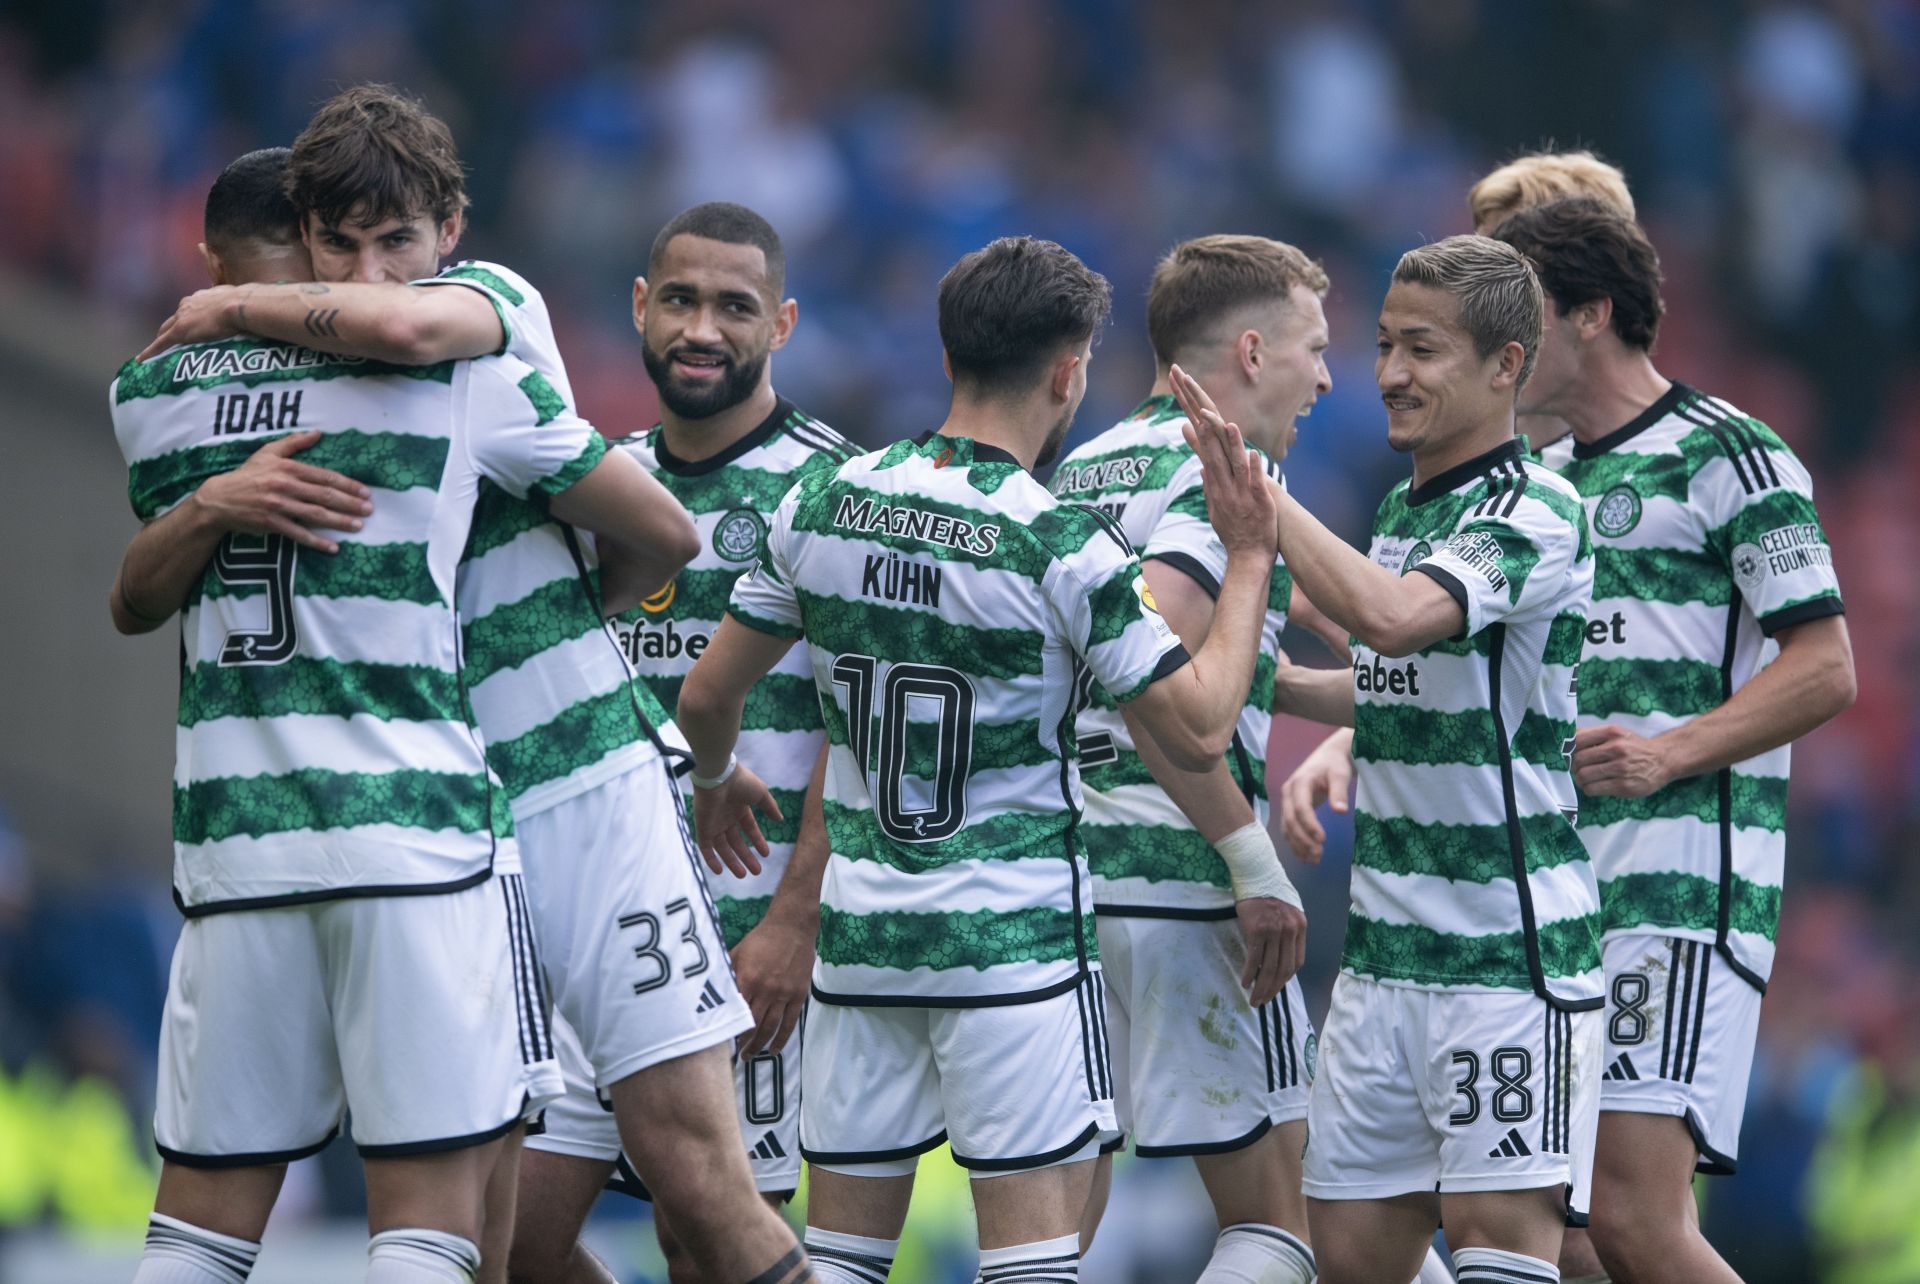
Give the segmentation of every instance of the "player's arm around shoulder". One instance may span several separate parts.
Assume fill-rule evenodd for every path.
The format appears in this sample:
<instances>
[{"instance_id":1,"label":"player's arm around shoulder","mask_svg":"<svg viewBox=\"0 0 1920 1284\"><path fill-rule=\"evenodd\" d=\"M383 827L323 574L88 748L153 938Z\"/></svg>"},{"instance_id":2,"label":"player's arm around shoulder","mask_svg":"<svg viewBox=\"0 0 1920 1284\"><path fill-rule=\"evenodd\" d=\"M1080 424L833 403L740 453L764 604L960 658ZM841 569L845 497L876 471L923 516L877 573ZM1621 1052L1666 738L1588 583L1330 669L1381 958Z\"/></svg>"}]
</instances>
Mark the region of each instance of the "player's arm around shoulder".
<instances>
[{"instance_id":1,"label":"player's arm around shoulder","mask_svg":"<svg viewBox=\"0 0 1920 1284\"><path fill-rule=\"evenodd\" d=\"M507 348L508 334L500 313L486 295L471 289L433 289L420 284L385 282L301 282L209 287L183 299L141 356L146 357L175 345L251 335L322 351L404 365L423 365L500 353Z\"/></svg>"}]
</instances>

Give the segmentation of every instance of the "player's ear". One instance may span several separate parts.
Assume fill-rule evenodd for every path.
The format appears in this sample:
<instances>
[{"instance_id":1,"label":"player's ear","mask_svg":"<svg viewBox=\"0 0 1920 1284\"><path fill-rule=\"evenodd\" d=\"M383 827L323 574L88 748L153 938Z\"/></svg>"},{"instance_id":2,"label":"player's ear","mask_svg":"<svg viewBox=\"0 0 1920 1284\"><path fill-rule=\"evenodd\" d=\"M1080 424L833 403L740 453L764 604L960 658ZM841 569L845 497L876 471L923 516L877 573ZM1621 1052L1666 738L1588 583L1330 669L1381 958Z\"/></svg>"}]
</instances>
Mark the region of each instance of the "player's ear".
<instances>
[{"instance_id":1,"label":"player's ear","mask_svg":"<svg viewBox=\"0 0 1920 1284\"><path fill-rule=\"evenodd\" d=\"M942 357L942 364L943 372L951 384L953 380L953 374L950 359L943 348Z\"/></svg>"},{"instance_id":2,"label":"player's ear","mask_svg":"<svg viewBox=\"0 0 1920 1284\"><path fill-rule=\"evenodd\" d=\"M1056 400L1070 403L1073 399L1073 383L1075 372L1083 362L1082 354L1077 351L1069 351L1056 362L1051 383L1052 394Z\"/></svg>"},{"instance_id":3,"label":"player's ear","mask_svg":"<svg viewBox=\"0 0 1920 1284\"><path fill-rule=\"evenodd\" d=\"M645 276L636 276L633 285L633 296L632 313L635 330L644 337L645 331L645 318L649 289Z\"/></svg>"},{"instance_id":4,"label":"player's ear","mask_svg":"<svg viewBox=\"0 0 1920 1284\"><path fill-rule=\"evenodd\" d=\"M1259 331L1250 328L1241 334L1236 342L1236 354L1241 372L1248 382L1257 382L1265 356L1263 338Z\"/></svg>"},{"instance_id":5,"label":"player's ear","mask_svg":"<svg viewBox=\"0 0 1920 1284\"><path fill-rule=\"evenodd\" d=\"M197 246L207 269L211 284L217 286L228 284L225 268L218 254L209 247L204 241Z\"/></svg>"},{"instance_id":6,"label":"player's ear","mask_svg":"<svg viewBox=\"0 0 1920 1284\"><path fill-rule=\"evenodd\" d=\"M1569 317L1582 341L1590 341L1606 331L1610 326L1612 307L1612 299L1606 295L1581 304L1573 309Z\"/></svg>"},{"instance_id":7,"label":"player's ear","mask_svg":"<svg viewBox=\"0 0 1920 1284\"><path fill-rule=\"evenodd\" d=\"M1526 349L1517 341L1508 341L1496 355L1497 364L1490 385L1497 390L1510 390L1516 387L1526 359Z\"/></svg>"},{"instance_id":8,"label":"player's ear","mask_svg":"<svg viewBox=\"0 0 1920 1284\"><path fill-rule=\"evenodd\" d=\"M778 350L788 341L797 322L798 305L796 300L789 298L778 306L774 314L774 328L770 343L770 350Z\"/></svg>"},{"instance_id":9,"label":"player's ear","mask_svg":"<svg viewBox=\"0 0 1920 1284\"><path fill-rule=\"evenodd\" d=\"M437 255L443 259L451 255L463 232L463 220L461 212L457 211L439 223L437 234Z\"/></svg>"}]
</instances>

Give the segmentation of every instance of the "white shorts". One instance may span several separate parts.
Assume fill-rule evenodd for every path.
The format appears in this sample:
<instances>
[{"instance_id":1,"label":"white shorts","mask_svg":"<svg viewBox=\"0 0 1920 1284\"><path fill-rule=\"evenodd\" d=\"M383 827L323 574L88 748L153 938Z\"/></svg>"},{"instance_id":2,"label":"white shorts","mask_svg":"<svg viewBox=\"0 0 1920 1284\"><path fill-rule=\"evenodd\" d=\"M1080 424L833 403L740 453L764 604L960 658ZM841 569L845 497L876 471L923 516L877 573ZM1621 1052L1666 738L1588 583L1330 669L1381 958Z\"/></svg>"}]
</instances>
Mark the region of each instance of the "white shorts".
<instances>
[{"instance_id":1,"label":"white shorts","mask_svg":"<svg viewBox=\"0 0 1920 1284\"><path fill-rule=\"evenodd\" d=\"M1130 1136L1137 1154L1150 1157L1226 1153L1254 1144L1274 1125L1306 1117L1317 1041L1297 977L1271 1002L1253 1009L1239 983L1246 949L1237 920L1188 920L1102 914L1097 920L1101 961L1106 981L1117 1120L1123 1135L1102 1146L1106 1152L1122 1148Z\"/></svg>"},{"instance_id":2,"label":"white shorts","mask_svg":"<svg viewBox=\"0 0 1920 1284\"><path fill-rule=\"evenodd\" d=\"M529 817L517 825L531 905L556 1008L577 1035L595 1086L601 1089L647 1067L728 1042L755 1023L738 988L688 832L680 799L664 760L656 759Z\"/></svg>"},{"instance_id":3,"label":"white shorts","mask_svg":"<svg viewBox=\"0 0 1920 1284\"><path fill-rule=\"evenodd\" d=\"M1699 1152L1698 1170L1714 1174L1734 1173L1763 995L1717 956L1713 944L1647 933L1612 937L1602 944L1608 989L1600 1110L1677 1116L1685 1120Z\"/></svg>"},{"instance_id":4,"label":"white shorts","mask_svg":"<svg viewBox=\"0 0 1920 1284\"><path fill-rule=\"evenodd\" d=\"M558 1095L562 1087L547 1021L547 1005L520 875L499 875L462 891L424 895L355 898L203 916L186 921L174 953L160 1040L155 1128L156 1147L167 1160L197 1168L289 1162L322 1149L351 1109L353 1141L367 1158L390 1158L456 1149L499 1137Z\"/></svg>"},{"instance_id":5,"label":"white shorts","mask_svg":"<svg viewBox=\"0 0 1920 1284\"><path fill-rule=\"evenodd\" d=\"M799 1149L800 1031L796 1030L780 1053L734 1059L734 1078L739 1116L757 1189L767 1194L791 1194L798 1186L801 1164ZM652 1198L624 1155L611 1104L595 1088L576 1037L563 1019L555 1022L555 1040L566 1082L566 1094L547 1108L543 1129L527 1137L528 1148L616 1163L619 1168L609 1187L646 1200Z\"/></svg>"},{"instance_id":6,"label":"white shorts","mask_svg":"<svg viewBox=\"0 0 1920 1284\"><path fill-rule=\"evenodd\" d=\"M919 1156L948 1141L954 1160L980 1178L1094 1157L1099 1136L1115 1130L1102 977L1096 968L1072 990L1046 999L1003 1006L945 1008L809 1004L806 1022L807 1051L802 1066L801 1150L807 1162L864 1177L912 1173Z\"/></svg>"},{"instance_id":7,"label":"white shorts","mask_svg":"<svg viewBox=\"0 0 1920 1284\"><path fill-rule=\"evenodd\" d=\"M1588 1207L1597 1113L1602 1014L1599 1010L1565 1013L1529 992L1448 992L1387 985L1341 973L1320 1041L1318 1072L1311 1096L1303 1191L1318 1199L1378 1199L1416 1192L1457 1193L1567 1186L1569 1221L1583 1225Z\"/></svg>"}]
</instances>

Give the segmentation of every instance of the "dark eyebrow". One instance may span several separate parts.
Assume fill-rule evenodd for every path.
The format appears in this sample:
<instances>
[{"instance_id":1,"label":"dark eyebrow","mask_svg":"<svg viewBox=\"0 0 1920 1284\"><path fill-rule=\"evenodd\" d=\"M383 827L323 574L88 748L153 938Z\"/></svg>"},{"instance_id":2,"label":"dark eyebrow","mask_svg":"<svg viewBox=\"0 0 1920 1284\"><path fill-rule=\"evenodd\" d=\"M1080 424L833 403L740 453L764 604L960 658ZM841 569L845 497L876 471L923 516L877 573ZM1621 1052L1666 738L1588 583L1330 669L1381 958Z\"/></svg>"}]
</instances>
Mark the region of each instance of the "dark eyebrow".
<instances>
[{"instance_id":1,"label":"dark eyebrow","mask_svg":"<svg viewBox=\"0 0 1920 1284\"><path fill-rule=\"evenodd\" d=\"M1423 325L1403 327L1396 332L1390 332L1387 327L1383 325L1377 325L1377 330L1381 333L1397 333L1404 338L1434 332L1433 327Z\"/></svg>"}]
</instances>

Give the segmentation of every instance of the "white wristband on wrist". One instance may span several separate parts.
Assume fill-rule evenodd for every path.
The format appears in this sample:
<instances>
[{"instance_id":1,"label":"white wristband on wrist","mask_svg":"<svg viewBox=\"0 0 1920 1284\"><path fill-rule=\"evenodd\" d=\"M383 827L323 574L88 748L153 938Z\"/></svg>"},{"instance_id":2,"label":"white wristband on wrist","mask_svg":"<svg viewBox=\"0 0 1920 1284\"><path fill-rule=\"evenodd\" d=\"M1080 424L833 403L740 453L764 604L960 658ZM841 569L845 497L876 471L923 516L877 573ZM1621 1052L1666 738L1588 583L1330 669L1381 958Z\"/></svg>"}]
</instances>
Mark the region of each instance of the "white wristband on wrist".
<instances>
[{"instance_id":1,"label":"white wristband on wrist","mask_svg":"<svg viewBox=\"0 0 1920 1284\"><path fill-rule=\"evenodd\" d=\"M718 776L711 778L702 777L696 771L689 774L688 780L695 788L710 790L720 787L733 775L739 764L738 755L730 752L728 764Z\"/></svg>"},{"instance_id":2,"label":"white wristband on wrist","mask_svg":"<svg viewBox=\"0 0 1920 1284\"><path fill-rule=\"evenodd\" d=\"M1228 869L1236 901L1262 897L1278 899L1298 909L1303 907L1299 895L1280 862L1276 848L1266 829L1255 820L1216 841L1213 845Z\"/></svg>"}]
</instances>

